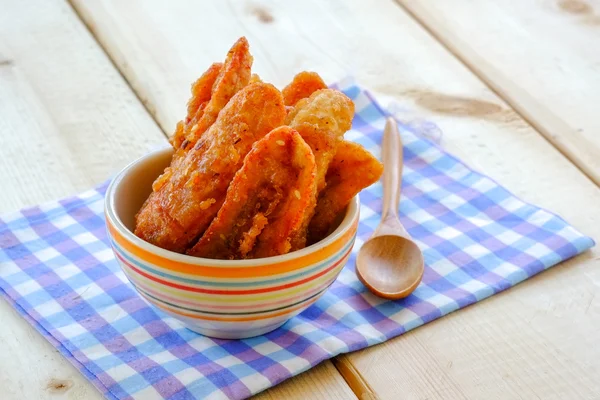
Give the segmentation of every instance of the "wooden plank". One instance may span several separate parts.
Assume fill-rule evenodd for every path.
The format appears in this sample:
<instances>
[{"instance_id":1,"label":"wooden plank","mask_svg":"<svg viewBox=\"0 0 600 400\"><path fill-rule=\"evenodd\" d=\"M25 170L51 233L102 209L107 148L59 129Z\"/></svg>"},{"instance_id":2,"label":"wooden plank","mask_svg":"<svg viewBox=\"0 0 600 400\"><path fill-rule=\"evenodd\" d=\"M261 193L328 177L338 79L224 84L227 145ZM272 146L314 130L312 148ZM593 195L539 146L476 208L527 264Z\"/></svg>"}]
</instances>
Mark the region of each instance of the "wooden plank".
<instances>
[{"instance_id":1,"label":"wooden plank","mask_svg":"<svg viewBox=\"0 0 600 400\"><path fill-rule=\"evenodd\" d=\"M0 0L0 57L1 89L2 157L0 161L0 186L11 189L0 191L0 212L19 208L81 191L101 182L152 147L164 142L164 136L106 56L97 46L68 6L56 1L22 4L8 0Z\"/></svg>"},{"instance_id":2,"label":"wooden plank","mask_svg":"<svg viewBox=\"0 0 600 400\"><path fill-rule=\"evenodd\" d=\"M27 2L0 0L0 133L2 137L0 151L0 212L7 211L72 194L102 182L129 162L156 146L165 144L165 136L67 3L59 0L32 0ZM50 399L60 395L75 399L101 399L101 394L6 302L0 299L0 399ZM329 361L314 369L258 396L265 399L286 397L291 399L320 398L350 399L354 395Z\"/></svg>"},{"instance_id":3,"label":"wooden plank","mask_svg":"<svg viewBox=\"0 0 600 400\"><path fill-rule=\"evenodd\" d=\"M164 136L102 52L69 7L57 1L20 2L1 0L0 6L0 130L2 137L0 164L0 211L7 211L72 194L99 183L135 157L140 156L151 146L164 140ZM1 397L7 399L36 399L53 398L64 393L74 399L102 399L102 395L5 301L0 301L0 353L0 377Z\"/></svg>"},{"instance_id":4,"label":"wooden plank","mask_svg":"<svg viewBox=\"0 0 600 400\"><path fill-rule=\"evenodd\" d=\"M592 0L521 1L517 0L499 2L458 0L450 2L441 0L421 2L406 0L397 0L440 41L513 108L593 180L600 185L600 120L597 115L600 102L600 26L600 1Z\"/></svg>"},{"instance_id":5,"label":"wooden plank","mask_svg":"<svg viewBox=\"0 0 600 400\"><path fill-rule=\"evenodd\" d=\"M410 122L424 118L436 122L443 132L443 145L478 169L488 173L524 199L558 212L583 232L600 238L600 214L597 209L600 199L600 190L514 111L391 0L360 1L354 0L289 2L257 1L252 3L214 2L209 5L183 0L168 3L133 1L128 2L72 0L74 5L137 92L168 130L180 116L171 112L165 96L176 96L177 110L184 104L190 80L221 54L238 35L248 36L261 77L280 85L304 68L319 71L329 82L352 72L359 82L396 101L403 118ZM453 314L382 345L348 355L345 373L353 375L357 394L361 388L372 389L381 399L414 398L597 398L600 394L599 370L600 348L592 343L600 328L600 300L595 295L600 284L599 254L596 249L489 300Z\"/></svg>"},{"instance_id":6,"label":"wooden plank","mask_svg":"<svg viewBox=\"0 0 600 400\"><path fill-rule=\"evenodd\" d=\"M285 381L279 385L272 388L253 397L254 400L279 400L283 399L298 400L312 399L319 400L323 399L340 400L348 400L357 399L357 397L346 383L333 365L331 361L327 361L320 364L314 368L300 375ZM364 399L360 398L360 400L370 400Z\"/></svg>"}]
</instances>

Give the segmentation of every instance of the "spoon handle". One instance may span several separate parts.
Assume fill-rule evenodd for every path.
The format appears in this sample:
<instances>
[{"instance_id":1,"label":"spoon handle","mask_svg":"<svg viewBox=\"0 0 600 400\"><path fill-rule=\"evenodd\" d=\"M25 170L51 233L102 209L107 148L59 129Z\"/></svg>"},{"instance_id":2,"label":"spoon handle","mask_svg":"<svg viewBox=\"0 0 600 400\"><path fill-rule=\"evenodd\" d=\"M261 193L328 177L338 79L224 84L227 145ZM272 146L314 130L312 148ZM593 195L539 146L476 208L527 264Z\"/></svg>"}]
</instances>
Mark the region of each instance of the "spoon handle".
<instances>
[{"instance_id":1,"label":"spoon handle","mask_svg":"<svg viewBox=\"0 0 600 400\"><path fill-rule=\"evenodd\" d=\"M398 217L398 211L400 198L403 163L403 149L399 133L396 122L393 118L388 118L385 126L382 147L382 154L384 167L383 178L383 196L382 217L383 221L389 217Z\"/></svg>"}]
</instances>

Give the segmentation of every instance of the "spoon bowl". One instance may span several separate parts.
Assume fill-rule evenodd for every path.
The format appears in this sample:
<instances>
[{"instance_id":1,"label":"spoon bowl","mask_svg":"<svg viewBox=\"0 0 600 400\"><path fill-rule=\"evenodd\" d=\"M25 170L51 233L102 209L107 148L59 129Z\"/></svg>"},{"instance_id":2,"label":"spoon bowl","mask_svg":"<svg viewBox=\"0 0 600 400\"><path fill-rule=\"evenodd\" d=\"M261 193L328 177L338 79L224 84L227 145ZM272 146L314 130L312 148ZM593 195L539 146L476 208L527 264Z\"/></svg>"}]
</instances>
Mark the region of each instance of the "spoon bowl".
<instances>
[{"instance_id":1,"label":"spoon bowl","mask_svg":"<svg viewBox=\"0 0 600 400\"><path fill-rule=\"evenodd\" d=\"M414 291L420 282L424 271L421 251L413 241L399 235L384 235L374 237L365 242L357 258L357 274L362 283L375 294L381 297L392 299L404 298Z\"/></svg>"},{"instance_id":2,"label":"spoon bowl","mask_svg":"<svg viewBox=\"0 0 600 400\"><path fill-rule=\"evenodd\" d=\"M384 166L383 183L384 192L382 214L382 220L370 239L365 242L359 251L356 263L356 272L361 282L372 292L378 296L389 299L398 299L406 297L416 289L422 278L424 271L424 262L422 252L410 236L399 220L398 212L401 186L403 150L400 136L394 119L388 118L385 127L382 148Z\"/></svg>"}]
</instances>

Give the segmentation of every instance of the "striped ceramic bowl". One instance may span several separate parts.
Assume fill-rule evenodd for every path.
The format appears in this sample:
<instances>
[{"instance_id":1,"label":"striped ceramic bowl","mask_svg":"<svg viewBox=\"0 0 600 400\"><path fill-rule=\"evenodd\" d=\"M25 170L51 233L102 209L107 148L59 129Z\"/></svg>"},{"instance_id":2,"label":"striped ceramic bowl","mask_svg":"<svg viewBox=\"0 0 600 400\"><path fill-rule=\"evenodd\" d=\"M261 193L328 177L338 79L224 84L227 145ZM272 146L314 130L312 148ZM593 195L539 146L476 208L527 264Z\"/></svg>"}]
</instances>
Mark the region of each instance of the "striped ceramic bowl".
<instances>
[{"instance_id":1,"label":"striped ceramic bowl","mask_svg":"<svg viewBox=\"0 0 600 400\"><path fill-rule=\"evenodd\" d=\"M186 324L189 329L208 336L222 338L242 338L260 335L275 329L313 304L332 284L348 259L356 236L359 214L358 197L351 202L338 228L327 238L309 247L281 256L252 260L216 260L187 256L162 249L140 239L133 234L134 216L151 191L151 184L169 163L172 153L172 149L163 149L151 153L135 161L118 174L109 187L106 194L105 210L107 225L113 251L125 274L138 291L148 302Z\"/></svg>"}]
</instances>

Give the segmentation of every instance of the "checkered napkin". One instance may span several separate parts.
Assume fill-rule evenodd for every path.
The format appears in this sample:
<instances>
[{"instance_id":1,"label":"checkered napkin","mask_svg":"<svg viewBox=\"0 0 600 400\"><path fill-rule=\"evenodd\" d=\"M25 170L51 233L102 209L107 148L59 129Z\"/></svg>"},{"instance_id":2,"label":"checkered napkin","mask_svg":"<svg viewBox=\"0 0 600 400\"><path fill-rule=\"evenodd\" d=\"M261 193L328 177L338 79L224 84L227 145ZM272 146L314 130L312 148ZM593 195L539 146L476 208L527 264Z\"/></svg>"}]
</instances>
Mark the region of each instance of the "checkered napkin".
<instances>
[{"instance_id":1,"label":"checkered napkin","mask_svg":"<svg viewBox=\"0 0 600 400\"><path fill-rule=\"evenodd\" d=\"M103 195L107 184L77 196L2 216L0 222L0 293L109 399L198 399L245 398L304 371L333 356L379 343L508 288L593 246L593 241L575 230L559 217L520 200L492 180L472 170L422 137L409 126L401 126L405 161L401 215L402 221L424 252L426 268L422 283L410 297L399 301L385 301L370 294L356 278L354 270L356 252L378 223L383 188L377 183L361 193L361 217L356 245L347 265L331 288L314 305L272 333L245 340L217 340L201 336L184 328L182 324L147 304L134 290L120 270L109 246L103 216ZM386 113L367 92L354 85L340 86L355 101L357 111L352 130L345 136L363 145L375 154L379 154Z\"/></svg>"}]
</instances>

